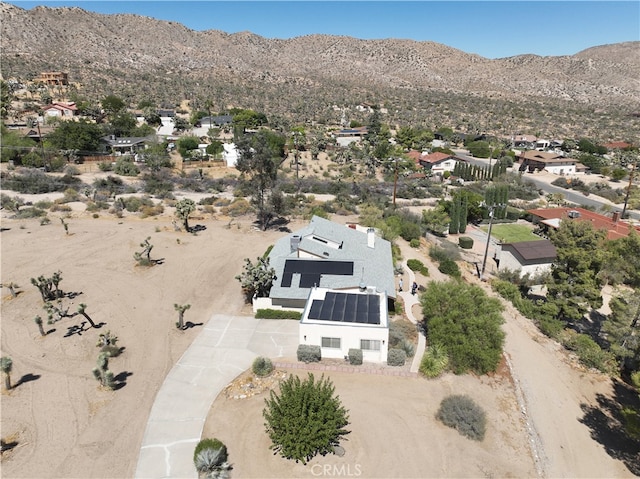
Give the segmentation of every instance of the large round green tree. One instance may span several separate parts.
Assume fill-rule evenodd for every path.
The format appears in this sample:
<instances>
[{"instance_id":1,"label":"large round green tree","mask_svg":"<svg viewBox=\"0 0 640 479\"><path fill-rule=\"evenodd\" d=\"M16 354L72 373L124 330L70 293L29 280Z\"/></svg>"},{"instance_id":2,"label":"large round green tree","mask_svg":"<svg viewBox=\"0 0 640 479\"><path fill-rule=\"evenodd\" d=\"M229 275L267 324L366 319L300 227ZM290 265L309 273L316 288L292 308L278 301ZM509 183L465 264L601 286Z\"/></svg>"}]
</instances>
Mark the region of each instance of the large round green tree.
<instances>
[{"instance_id":1,"label":"large round green tree","mask_svg":"<svg viewBox=\"0 0 640 479\"><path fill-rule=\"evenodd\" d=\"M349 431L344 428L349 424L347 411L342 405L339 397L334 395L334 387L330 380L323 377L317 382L310 372L306 380L301 380L296 376L291 376L280 385L280 395L271 390L270 399L265 399L266 405L263 414L267 433L272 441L271 449L288 459L306 462L318 454L324 455L334 452L334 448Z\"/></svg>"},{"instance_id":2,"label":"large round green tree","mask_svg":"<svg viewBox=\"0 0 640 479\"><path fill-rule=\"evenodd\" d=\"M470 371L480 374L495 371L501 359L504 336L501 326L504 320L501 315L502 305L498 299L488 297L482 288L455 280L447 282L430 282L421 298L425 327L429 344L438 344L447 352L450 366L457 375Z\"/></svg>"}]
</instances>

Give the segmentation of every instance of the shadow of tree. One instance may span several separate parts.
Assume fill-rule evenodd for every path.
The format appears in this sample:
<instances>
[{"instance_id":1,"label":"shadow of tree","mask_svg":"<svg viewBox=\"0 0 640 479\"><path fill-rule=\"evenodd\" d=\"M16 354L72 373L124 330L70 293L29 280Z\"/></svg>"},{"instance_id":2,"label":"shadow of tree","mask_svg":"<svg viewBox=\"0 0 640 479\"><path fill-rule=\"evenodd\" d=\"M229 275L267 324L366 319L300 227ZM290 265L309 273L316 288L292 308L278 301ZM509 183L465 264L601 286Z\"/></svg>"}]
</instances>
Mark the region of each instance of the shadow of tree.
<instances>
[{"instance_id":1,"label":"shadow of tree","mask_svg":"<svg viewBox=\"0 0 640 479\"><path fill-rule=\"evenodd\" d=\"M584 415L579 421L591 429L591 437L603 445L607 453L613 458L622 461L633 475L640 475L640 440L635 440L626 433L624 426L624 418L621 410L626 407L640 409L640 398L635 390L621 381L613 379L614 393L612 398L599 393L596 397L597 405L581 404Z\"/></svg>"},{"instance_id":2,"label":"shadow of tree","mask_svg":"<svg viewBox=\"0 0 640 479\"><path fill-rule=\"evenodd\" d=\"M24 375L18 380L14 386L14 388L26 383L29 382L37 380L42 376L40 375L36 375L29 373Z\"/></svg>"},{"instance_id":3,"label":"shadow of tree","mask_svg":"<svg viewBox=\"0 0 640 479\"><path fill-rule=\"evenodd\" d=\"M3 452L8 451L14 448L19 444L17 441L5 442L4 440L0 440L0 452Z\"/></svg>"},{"instance_id":4,"label":"shadow of tree","mask_svg":"<svg viewBox=\"0 0 640 479\"><path fill-rule=\"evenodd\" d=\"M204 324L203 322L199 323L194 323L190 321L186 321L183 327L183 330L186 330L197 326L201 326Z\"/></svg>"},{"instance_id":5,"label":"shadow of tree","mask_svg":"<svg viewBox=\"0 0 640 479\"><path fill-rule=\"evenodd\" d=\"M114 379L115 385L113 389L116 390L122 389L126 384L127 378L133 374L132 372L124 371L113 377L115 378Z\"/></svg>"}]
</instances>

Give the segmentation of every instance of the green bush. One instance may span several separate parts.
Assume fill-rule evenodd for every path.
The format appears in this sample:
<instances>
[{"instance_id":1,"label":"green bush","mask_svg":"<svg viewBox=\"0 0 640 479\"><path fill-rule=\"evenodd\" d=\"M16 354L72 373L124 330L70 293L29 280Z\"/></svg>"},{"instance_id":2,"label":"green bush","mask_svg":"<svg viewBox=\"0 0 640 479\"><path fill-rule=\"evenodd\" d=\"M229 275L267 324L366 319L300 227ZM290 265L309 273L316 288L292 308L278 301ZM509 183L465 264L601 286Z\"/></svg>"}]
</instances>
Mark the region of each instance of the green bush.
<instances>
[{"instance_id":1,"label":"green bush","mask_svg":"<svg viewBox=\"0 0 640 479\"><path fill-rule=\"evenodd\" d=\"M453 277L457 278L461 277L461 272L456 262L449 259L444 259L439 265L438 269L441 273L449 275Z\"/></svg>"},{"instance_id":2,"label":"green bush","mask_svg":"<svg viewBox=\"0 0 640 479\"><path fill-rule=\"evenodd\" d=\"M193 457L195 465L198 456L200 452L206 449L217 450L222 450L224 458L223 462L227 460L228 456L226 445L219 440L215 438L206 438L199 441L195 448Z\"/></svg>"},{"instance_id":3,"label":"green bush","mask_svg":"<svg viewBox=\"0 0 640 479\"><path fill-rule=\"evenodd\" d=\"M429 276L429 272L427 267L420 260L414 259L408 259L407 261L407 265L411 270L415 272L419 272L425 276Z\"/></svg>"},{"instance_id":4,"label":"green bush","mask_svg":"<svg viewBox=\"0 0 640 479\"><path fill-rule=\"evenodd\" d=\"M297 351L297 360L307 363L314 362L321 362L321 350L320 346L315 345L311 345L299 344Z\"/></svg>"},{"instance_id":5,"label":"green bush","mask_svg":"<svg viewBox=\"0 0 640 479\"><path fill-rule=\"evenodd\" d=\"M416 238L412 238L410 242L410 247L415 248L419 248L420 246L420 240Z\"/></svg>"},{"instance_id":6,"label":"green bush","mask_svg":"<svg viewBox=\"0 0 640 479\"><path fill-rule=\"evenodd\" d=\"M406 355L405 351L401 349L397 349L393 348L388 351L387 365L392 366L404 366L406 359Z\"/></svg>"},{"instance_id":7,"label":"green bush","mask_svg":"<svg viewBox=\"0 0 640 479\"><path fill-rule=\"evenodd\" d=\"M458 249L458 246L453 243L449 242L443 242L442 245L444 246L431 246L429 250L429 254L430 258L437 262L441 262L447 259L451 260L456 261L460 259L460 253Z\"/></svg>"},{"instance_id":8,"label":"green bush","mask_svg":"<svg viewBox=\"0 0 640 479\"><path fill-rule=\"evenodd\" d=\"M419 371L428 378L434 378L440 376L443 372L447 370L449 363L449 359L445 350L438 344L432 344L424 354L419 367Z\"/></svg>"},{"instance_id":9,"label":"green bush","mask_svg":"<svg viewBox=\"0 0 640 479\"><path fill-rule=\"evenodd\" d=\"M469 237L464 236L459 238L459 246L464 249L472 249L473 247L474 241L473 239Z\"/></svg>"},{"instance_id":10,"label":"green bush","mask_svg":"<svg viewBox=\"0 0 640 479\"><path fill-rule=\"evenodd\" d=\"M568 349L575 352L578 356L580 361L587 367L594 368L606 373L611 373L615 371L616 367L614 356L610 353L601 349L601 348L592 338L585 334L580 334L570 330L566 330L562 336L562 343Z\"/></svg>"},{"instance_id":11,"label":"green bush","mask_svg":"<svg viewBox=\"0 0 640 479\"><path fill-rule=\"evenodd\" d=\"M287 319L300 320L302 315L300 312L291 310L262 309L258 309L255 315L255 319Z\"/></svg>"},{"instance_id":12,"label":"green bush","mask_svg":"<svg viewBox=\"0 0 640 479\"><path fill-rule=\"evenodd\" d=\"M35 218L39 217L46 216L46 211L36 207L29 207L25 208L21 208L15 216L16 219L22 219Z\"/></svg>"},{"instance_id":13,"label":"green bush","mask_svg":"<svg viewBox=\"0 0 640 479\"><path fill-rule=\"evenodd\" d=\"M127 156L125 156L117 159L114 169L114 173L124 176L136 176L139 174L139 170L137 166L133 162L131 158Z\"/></svg>"},{"instance_id":14,"label":"green bush","mask_svg":"<svg viewBox=\"0 0 640 479\"><path fill-rule=\"evenodd\" d=\"M269 375L273 372L274 368L272 361L268 358L267 358L261 356L256 358L253 362L252 366L252 370L255 375L261 377L265 377Z\"/></svg>"},{"instance_id":15,"label":"green bush","mask_svg":"<svg viewBox=\"0 0 640 479\"><path fill-rule=\"evenodd\" d=\"M113 166L111 162L109 161L103 161L98 163L98 168L99 166L100 171L105 172L111 171L113 170Z\"/></svg>"},{"instance_id":16,"label":"green bush","mask_svg":"<svg viewBox=\"0 0 640 479\"><path fill-rule=\"evenodd\" d=\"M352 348L348 350L348 355L349 363L352 365L362 365L363 361L363 353L362 349L356 349Z\"/></svg>"},{"instance_id":17,"label":"green bush","mask_svg":"<svg viewBox=\"0 0 640 479\"><path fill-rule=\"evenodd\" d=\"M463 395L453 395L446 398L441 402L439 410L436 414L436 418L448 426L455 429L461 434L471 439L480 441L484 438L486 430L486 416L484 411L469 396Z\"/></svg>"}]
</instances>

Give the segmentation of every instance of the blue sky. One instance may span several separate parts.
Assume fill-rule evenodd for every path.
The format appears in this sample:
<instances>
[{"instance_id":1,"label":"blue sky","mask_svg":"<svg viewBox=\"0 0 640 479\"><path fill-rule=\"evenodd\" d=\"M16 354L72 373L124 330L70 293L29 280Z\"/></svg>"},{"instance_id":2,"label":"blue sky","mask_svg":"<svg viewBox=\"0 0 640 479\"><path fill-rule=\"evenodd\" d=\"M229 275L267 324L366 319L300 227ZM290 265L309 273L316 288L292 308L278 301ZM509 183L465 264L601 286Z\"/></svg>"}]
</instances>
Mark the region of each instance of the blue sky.
<instances>
[{"instance_id":1,"label":"blue sky","mask_svg":"<svg viewBox=\"0 0 640 479\"><path fill-rule=\"evenodd\" d=\"M100 13L131 13L181 23L193 30L219 30L230 33L249 31L268 38L289 38L316 33L349 36L362 39L377 39L394 38L436 42L489 58L498 58L530 53L544 56L571 55L589 47L606 44L640 40L640 1L412 1L213 1L209 0L193 1L170 0L164 1L40 1L11 1L7 2L28 10L38 5L51 6L74 6Z\"/></svg>"}]
</instances>

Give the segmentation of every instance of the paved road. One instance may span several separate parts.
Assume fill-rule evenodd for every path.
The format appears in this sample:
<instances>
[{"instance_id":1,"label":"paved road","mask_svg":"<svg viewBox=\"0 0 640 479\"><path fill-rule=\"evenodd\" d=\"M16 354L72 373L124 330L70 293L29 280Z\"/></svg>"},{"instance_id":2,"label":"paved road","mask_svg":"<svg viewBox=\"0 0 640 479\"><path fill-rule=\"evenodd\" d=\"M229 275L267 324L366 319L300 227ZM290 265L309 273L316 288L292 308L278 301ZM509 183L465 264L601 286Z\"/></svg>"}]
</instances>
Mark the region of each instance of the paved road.
<instances>
[{"instance_id":1,"label":"paved road","mask_svg":"<svg viewBox=\"0 0 640 479\"><path fill-rule=\"evenodd\" d=\"M623 204L615 204L604 198L593 195L586 196L579 192L555 186L549 183L554 179L536 177L536 174L525 173L523 178L535 184L537 188L542 190L546 193L559 193L563 195L566 201L579 205L583 205L593 207L599 209L604 205L610 205L622 211ZM470 163L479 166L485 166L489 164L489 160L471 156L460 150L455 150L456 156L464 159ZM634 210L627 210L631 219L640 220L640 211ZM615 188L623 188L627 186L626 183L621 183Z\"/></svg>"},{"instance_id":2,"label":"paved road","mask_svg":"<svg viewBox=\"0 0 640 479\"><path fill-rule=\"evenodd\" d=\"M200 439L204 425L212 403L225 386L240 374L250 367L256 356L263 356L272 358L295 357L298 343L298 322L282 320L261 320L249 317L237 317L221 315L214 315L205 326L203 330L168 374L157 395L149 417L140 452L135 478L196 478L197 474L192 461L194 448Z\"/></svg>"}]
</instances>

